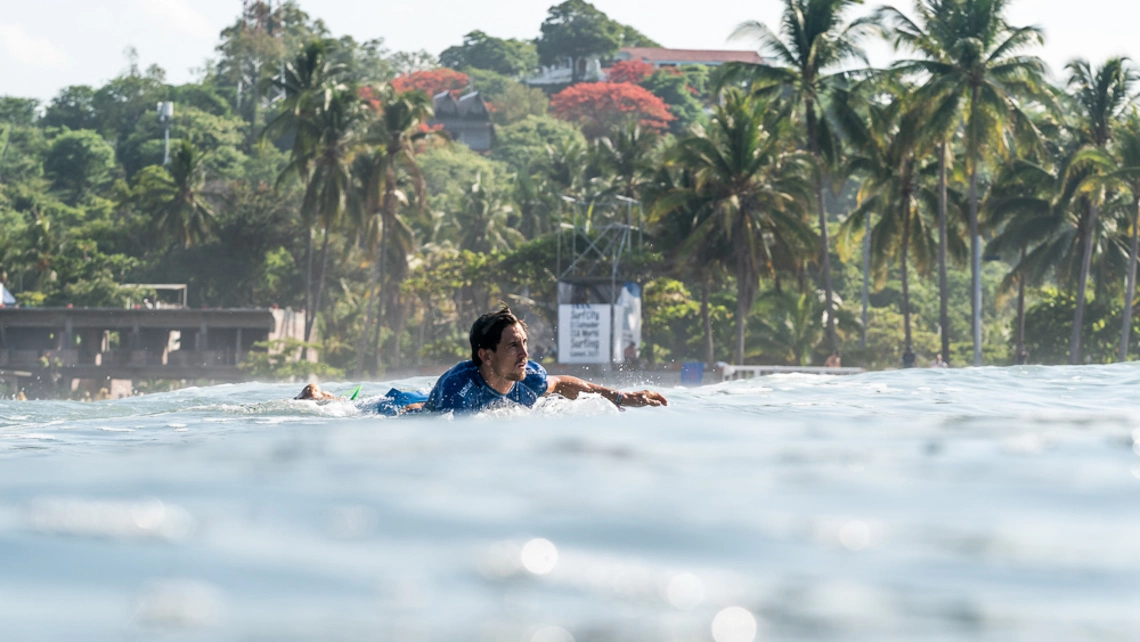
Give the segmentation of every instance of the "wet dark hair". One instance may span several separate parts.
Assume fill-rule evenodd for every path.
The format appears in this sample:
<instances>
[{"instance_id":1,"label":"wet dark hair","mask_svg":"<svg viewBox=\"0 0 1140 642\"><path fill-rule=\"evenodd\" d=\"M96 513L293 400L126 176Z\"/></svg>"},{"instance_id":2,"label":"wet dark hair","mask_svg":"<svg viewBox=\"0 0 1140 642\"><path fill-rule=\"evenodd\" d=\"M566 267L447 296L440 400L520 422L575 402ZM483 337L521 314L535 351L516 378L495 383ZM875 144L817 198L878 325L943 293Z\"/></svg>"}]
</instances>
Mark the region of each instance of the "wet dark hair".
<instances>
[{"instance_id":1,"label":"wet dark hair","mask_svg":"<svg viewBox=\"0 0 1140 642\"><path fill-rule=\"evenodd\" d=\"M512 325L519 324L525 332L526 328L525 323L514 315L504 303L497 311L487 313L479 317L473 324L469 336L471 347L471 358L476 364L480 363L479 350L484 349L496 350L501 340L504 329Z\"/></svg>"}]
</instances>

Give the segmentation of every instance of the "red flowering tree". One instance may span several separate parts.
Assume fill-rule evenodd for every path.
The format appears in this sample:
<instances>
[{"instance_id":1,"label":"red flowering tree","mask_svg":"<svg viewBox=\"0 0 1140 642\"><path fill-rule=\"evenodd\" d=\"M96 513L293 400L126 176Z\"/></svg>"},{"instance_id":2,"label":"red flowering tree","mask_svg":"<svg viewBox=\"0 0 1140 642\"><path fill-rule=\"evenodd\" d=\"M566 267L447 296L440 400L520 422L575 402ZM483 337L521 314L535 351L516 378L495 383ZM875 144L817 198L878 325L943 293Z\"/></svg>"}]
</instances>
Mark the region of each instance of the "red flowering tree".
<instances>
[{"instance_id":1,"label":"red flowering tree","mask_svg":"<svg viewBox=\"0 0 1140 642\"><path fill-rule=\"evenodd\" d=\"M464 73L448 68L440 68L431 70L417 71L410 74L401 75L392 81L392 87L399 92L418 90L423 92L432 97L444 91L451 91L454 95L465 89L469 83L469 77Z\"/></svg>"},{"instance_id":2,"label":"red flowering tree","mask_svg":"<svg viewBox=\"0 0 1140 642\"><path fill-rule=\"evenodd\" d=\"M626 83L605 82L601 83L581 83L573 85L553 96L550 102L550 110L556 117L578 124L587 137L594 138L603 135L614 126L634 120L643 127L659 131L665 129L675 118L670 112L666 103L649 91L637 85Z\"/></svg>"},{"instance_id":3,"label":"red flowering tree","mask_svg":"<svg viewBox=\"0 0 1140 642\"><path fill-rule=\"evenodd\" d=\"M626 61L620 61L611 66L607 71L607 81L614 83L621 83L640 84L643 80L654 72L654 65L637 60L630 60Z\"/></svg>"}]
</instances>

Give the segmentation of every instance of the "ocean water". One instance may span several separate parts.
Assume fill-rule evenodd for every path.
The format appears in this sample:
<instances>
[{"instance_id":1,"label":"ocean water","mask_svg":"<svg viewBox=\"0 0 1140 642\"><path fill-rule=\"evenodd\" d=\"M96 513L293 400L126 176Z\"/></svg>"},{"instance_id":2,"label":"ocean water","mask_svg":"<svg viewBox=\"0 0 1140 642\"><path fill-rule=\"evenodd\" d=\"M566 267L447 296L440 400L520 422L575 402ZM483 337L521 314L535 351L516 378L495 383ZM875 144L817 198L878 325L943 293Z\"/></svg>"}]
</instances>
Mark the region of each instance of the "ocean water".
<instances>
[{"instance_id":1,"label":"ocean water","mask_svg":"<svg viewBox=\"0 0 1140 642\"><path fill-rule=\"evenodd\" d=\"M0 401L0 637L4 640L122 640L695 641L1140 640L1140 365L895 371L848 377L789 375L687 389L667 389L669 408L620 411L601 399L543 400L534 411L504 410L469 416L383 418L344 401L324 405L288 400L300 386L250 383L209 387L100 403ZM364 384L365 395L380 396L390 386L428 387L431 378Z\"/></svg>"}]
</instances>

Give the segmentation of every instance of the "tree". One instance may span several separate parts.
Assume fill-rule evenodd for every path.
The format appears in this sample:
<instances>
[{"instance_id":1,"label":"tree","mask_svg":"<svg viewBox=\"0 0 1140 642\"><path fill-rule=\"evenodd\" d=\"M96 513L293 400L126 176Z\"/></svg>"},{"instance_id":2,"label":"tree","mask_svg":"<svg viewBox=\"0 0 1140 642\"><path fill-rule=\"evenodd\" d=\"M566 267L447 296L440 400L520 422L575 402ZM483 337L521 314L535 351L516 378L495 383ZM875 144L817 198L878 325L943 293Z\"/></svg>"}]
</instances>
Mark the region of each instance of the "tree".
<instances>
[{"instance_id":1,"label":"tree","mask_svg":"<svg viewBox=\"0 0 1140 642\"><path fill-rule=\"evenodd\" d=\"M308 187L315 147L315 132L320 129L316 124L320 119L318 112L329 104L334 94L346 90L343 80L346 70L344 66L332 61L329 54L332 43L328 40L313 39L305 43L292 60L287 61L280 77L274 80L274 85L284 94L278 105L278 114L267 123L260 136L262 140L275 140L291 135L290 164L278 174L277 189L291 176L295 176ZM301 211L302 222L308 231L306 250L305 289L305 310L306 318L305 341L309 339L315 318L316 297L313 286L313 236L312 232L317 216L309 199L304 199Z\"/></svg>"},{"instance_id":2,"label":"tree","mask_svg":"<svg viewBox=\"0 0 1140 642\"><path fill-rule=\"evenodd\" d=\"M472 68L492 71L507 76L516 77L534 70L538 65L538 55L534 43L516 39L502 39L491 36L477 29L465 35L461 45L449 47L440 54L439 61L443 66L458 69Z\"/></svg>"},{"instance_id":3,"label":"tree","mask_svg":"<svg viewBox=\"0 0 1140 642\"><path fill-rule=\"evenodd\" d=\"M854 156L849 162L849 170L864 177L858 193L858 206L843 224L848 233L866 228L866 218L875 213L880 214L872 229L871 250L874 266L881 271L887 257L897 256L901 274L904 339L904 353L913 348L911 313L909 260L914 252L923 268L928 263L931 252L928 230L918 208L920 185L917 155L923 151L922 128L927 119L920 105L913 105L906 85L885 86L893 98L885 105L869 101L865 109L869 112L868 123L863 127L849 127Z\"/></svg>"},{"instance_id":4,"label":"tree","mask_svg":"<svg viewBox=\"0 0 1140 642\"><path fill-rule=\"evenodd\" d=\"M1116 171L1114 177L1122 182L1132 199L1127 228L1130 232L1129 257L1124 295L1123 320L1119 354L1119 361L1126 361L1128 357L1136 286L1136 274L1138 255L1140 248L1140 115L1135 108L1118 129L1116 135L1116 154L1120 164L1120 169Z\"/></svg>"},{"instance_id":5,"label":"tree","mask_svg":"<svg viewBox=\"0 0 1140 642\"><path fill-rule=\"evenodd\" d=\"M572 83L580 81L584 58L593 57L606 57L617 51L622 45L625 34L623 27L584 0L568 0L550 8L546 19L541 26L541 34L536 43L540 64L553 65L568 59L572 69Z\"/></svg>"},{"instance_id":6,"label":"tree","mask_svg":"<svg viewBox=\"0 0 1140 642\"><path fill-rule=\"evenodd\" d=\"M698 97L700 91L689 83L695 80L700 85L707 79L707 72L704 68L692 65L698 69L679 70L675 68L663 67L644 79L640 84L665 102L676 119L671 124L672 133L679 135L694 124L702 121L705 117L704 105Z\"/></svg>"},{"instance_id":7,"label":"tree","mask_svg":"<svg viewBox=\"0 0 1140 642\"><path fill-rule=\"evenodd\" d=\"M373 263L365 311L364 324L356 366L357 373L362 372L371 318L376 320L376 337L373 341L379 357L379 339L382 297L376 293L379 286L392 302L398 299L400 283L407 275L407 257L412 253L413 236L409 227L398 215L399 204L407 198L400 190L399 182L402 174L411 177L421 213L427 205L427 191L425 181L416 158L416 146L432 134L422 126L432 115L430 101L422 92L398 92L392 86L378 90L364 89L363 98L376 115L371 134L377 144L367 158L366 169L363 173L364 197L362 201L372 222L370 236L377 239L378 256ZM385 276L396 286L389 289ZM394 353L398 359L399 345L397 340Z\"/></svg>"},{"instance_id":8,"label":"tree","mask_svg":"<svg viewBox=\"0 0 1140 642\"><path fill-rule=\"evenodd\" d=\"M469 77L472 89L478 91L490 107L492 119L496 125L506 126L532 115L541 117L547 113L549 99L540 88L532 87L492 71L477 69L468 69L466 73Z\"/></svg>"},{"instance_id":9,"label":"tree","mask_svg":"<svg viewBox=\"0 0 1140 642\"><path fill-rule=\"evenodd\" d=\"M1023 53L1028 46L1044 41L1038 27L1014 27L1007 22L1004 14L1010 0L916 0L915 7L921 26L894 8L885 8L883 15L890 19L896 39L916 51L919 57L896 62L893 68L902 73L912 73L929 79L918 92L936 119L930 125L934 131L950 132L959 118L964 120L964 142L966 150L966 168L969 178L969 221L972 257L980 256L978 228L979 195L978 176L983 154L987 149L1005 149L1005 133L1012 130L1023 139L1037 138L1032 120L1023 108L1023 100L1045 99L1041 87L1045 64L1040 59ZM971 259L974 365L981 365L981 276L977 261Z\"/></svg>"},{"instance_id":10,"label":"tree","mask_svg":"<svg viewBox=\"0 0 1140 642\"><path fill-rule=\"evenodd\" d=\"M481 253L486 253L510 249L524 240L521 233L509 225L509 218L516 210L493 189L488 189L477 175L475 182L471 185L457 221L463 231L463 238L460 244L460 249Z\"/></svg>"},{"instance_id":11,"label":"tree","mask_svg":"<svg viewBox=\"0 0 1140 642\"><path fill-rule=\"evenodd\" d=\"M692 170L696 179L694 187L673 197L686 202L695 197L708 204L702 210L706 215L696 227L690 242L699 244L720 235L731 244L737 291L736 326L736 359L739 364L744 360L746 323L757 293L759 276L765 272L772 273L779 254L795 254L816 240L802 217L811 192L806 159L801 155L788 149L786 128L782 131L779 119L764 117L770 105L764 101L751 99L737 90L729 90L710 119L709 131L700 130L682 141L671 154L671 161Z\"/></svg>"},{"instance_id":12,"label":"tree","mask_svg":"<svg viewBox=\"0 0 1140 642\"><path fill-rule=\"evenodd\" d=\"M659 131L665 129L674 118L666 104L659 98L644 88L626 83L581 83L567 88L552 97L550 108L552 114L561 119L578 124L587 138L597 138L616 126L631 122L637 123L646 129Z\"/></svg>"},{"instance_id":13,"label":"tree","mask_svg":"<svg viewBox=\"0 0 1140 642\"><path fill-rule=\"evenodd\" d=\"M729 63L722 81L751 78L755 92L762 96L788 96L791 104L803 114L809 151L815 160L815 207L819 225L820 269L824 284L828 343L832 350L838 350L831 272L828 224L823 195L827 164L834 163L839 150L823 104L829 91L844 84L847 74L838 70L853 59L866 61L858 42L873 24L873 20L866 18L845 22L847 11L863 0L782 0L783 9L779 36L760 21L747 22L738 26L732 37L753 37L769 55L772 61L755 64Z\"/></svg>"},{"instance_id":14,"label":"tree","mask_svg":"<svg viewBox=\"0 0 1140 642\"><path fill-rule=\"evenodd\" d=\"M205 180L202 154L189 141L181 141L172 154L169 169L158 166L149 166L139 173L134 190L136 202L142 211L153 213L151 228L159 239L172 240L184 247L188 248L202 241L209 233L214 220L214 212L203 192Z\"/></svg>"},{"instance_id":15,"label":"tree","mask_svg":"<svg viewBox=\"0 0 1140 642\"><path fill-rule=\"evenodd\" d=\"M611 179L615 193L628 198L638 198L640 185L652 172L653 155L657 148L660 138L652 131L644 130L639 124L630 122L617 126L597 142L598 161L601 168Z\"/></svg>"},{"instance_id":16,"label":"tree","mask_svg":"<svg viewBox=\"0 0 1140 642\"><path fill-rule=\"evenodd\" d=\"M606 81L613 83L623 83L639 84L649 76L654 73L655 69L653 65L639 60L624 60L616 63L606 70Z\"/></svg>"},{"instance_id":17,"label":"tree","mask_svg":"<svg viewBox=\"0 0 1140 642\"><path fill-rule=\"evenodd\" d=\"M1111 139L1113 126L1125 107L1130 103L1135 76L1127 67L1124 58L1111 58L1095 72L1086 61L1077 59L1066 66L1070 73L1068 85L1079 111L1078 129L1082 141L1088 149L1104 153ZM1096 245L1098 209L1104 199L1104 187L1091 176L1083 190L1085 210L1081 223L1082 245L1080 272L1077 283L1076 302L1070 345L1070 365L1081 364L1081 331L1086 298L1086 289L1094 249Z\"/></svg>"},{"instance_id":18,"label":"tree","mask_svg":"<svg viewBox=\"0 0 1140 642\"><path fill-rule=\"evenodd\" d=\"M469 83L469 78L467 74L449 68L440 68L429 70L417 71L395 78L392 83L392 87L396 92L420 91L431 98L445 91L456 93L466 89Z\"/></svg>"},{"instance_id":19,"label":"tree","mask_svg":"<svg viewBox=\"0 0 1140 642\"><path fill-rule=\"evenodd\" d=\"M515 171L530 171L538 169L547 158L547 148L566 140L575 140L584 145L585 141L580 131L571 124L550 116L530 116L496 130L496 144L491 153L491 158L505 162Z\"/></svg>"},{"instance_id":20,"label":"tree","mask_svg":"<svg viewBox=\"0 0 1140 642\"><path fill-rule=\"evenodd\" d=\"M99 117L95 109L95 100L96 92L92 87L85 85L74 85L65 88L47 105L43 118L43 124L50 127L66 127L74 130L99 128Z\"/></svg>"},{"instance_id":21,"label":"tree","mask_svg":"<svg viewBox=\"0 0 1140 642\"><path fill-rule=\"evenodd\" d=\"M105 186L110 182L116 169L114 149L96 132L88 130L66 131L53 140L44 161L44 172L53 182L53 188L65 194L67 204L76 205L87 193Z\"/></svg>"},{"instance_id":22,"label":"tree","mask_svg":"<svg viewBox=\"0 0 1140 642\"><path fill-rule=\"evenodd\" d=\"M36 118L36 111L39 105L39 101L35 99L6 96L0 96L0 122L4 122L25 127L33 125Z\"/></svg>"}]
</instances>

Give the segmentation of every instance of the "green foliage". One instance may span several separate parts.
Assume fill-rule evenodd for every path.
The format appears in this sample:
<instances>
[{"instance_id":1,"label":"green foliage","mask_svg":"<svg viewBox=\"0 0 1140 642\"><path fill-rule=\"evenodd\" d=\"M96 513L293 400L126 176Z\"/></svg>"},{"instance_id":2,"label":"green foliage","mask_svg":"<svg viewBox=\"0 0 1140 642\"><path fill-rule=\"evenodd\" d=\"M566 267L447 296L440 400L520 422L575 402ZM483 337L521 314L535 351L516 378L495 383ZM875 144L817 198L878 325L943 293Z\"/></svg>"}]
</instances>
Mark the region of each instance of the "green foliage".
<instances>
[{"instance_id":1,"label":"green foliage","mask_svg":"<svg viewBox=\"0 0 1140 642\"><path fill-rule=\"evenodd\" d=\"M493 71L470 68L464 71L469 75L471 85L493 106L492 118L496 125L503 126L511 124L532 115L539 116L546 114L549 100L541 89L531 87Z\"/></svg>"},{"instance_id":2,"label":"green foliage","mask_svg":"<svg viewBox=\"0 0 1140 642\"><path fill-rule=\"evenodd\" d=\"M43 161L44 170L54 189L63 193L67 202L72 205L77 204L86 195L107 186L117 168L114 149L97 132L90 130L64 131L52 141Z\"/></svg>"},{"instance_id":3,"label":"green foliage","mask_svg":"<svg viewBox=\"0 0 1140 642\"><path fill-rule=\"evenodd\" d=\"M7 123L20 126L29 127L33 125L36 119L36 111L39 105L39 101L35 99L9 96L0 96L0 123Z\"/></svg>"},{"instance_id":4,"label":"green foliage","mask_svg":"<svg viewBox=\"0 0 1140 642\"><path fill-rule=\"evenodd\" d=\"M545 65L552 65L569 58L574 64L574 79L578 79L577 60L590 56L607 57L617 51L623 44L624 28L585 0L567 0L550 8L546 19L541 26L541 34L536 44L540 62Z\"/></svg>"},{"instance_id":5,"label":"green foliage","mask_svg":"<svg viewBox=\"0 0 1140 642\"><path fill-rule=\"evenodd\" d=\"M464 145L452 144L430 150L419 156L420 170L425 180L431 208L446 211L455 211L461 208L467 189L481 176L482 183L505 189L510 172L509 168L501 162L480 155Z\"/></svg>"},{"instance_id":6,"label":"green foliage","mask_svg":"<svg viewBox=\"0 0 1140 642\"><path fill-rule=\"evenodd\" d=\"M643 327L643 342L642 353L648 361L662 363L704 360L705 331L700 313L700 302L684 282L666 277L661 277L648 282L642 290ZM731 345L732 327L730 304L726 297L719 294L710 304L709 312L714 336L714 348L719 347L722 352L718 357L727 358L727 349Z\"/></svg>"},{"instance_id":7,"label":"green foliage","mask_svg":"<svg viewBox=\"0 0 1140 642\"><path fill-rule=\"evenodd\" d=\"M539 168L548 159L548 148L555 148L569 144L585 145L585 139L580 130L567 122L550 116L536 116L532 115L512 124L497 129L497 143L491 155L493 159L503 161L514 171L528 171Z\"/></svg>"},{"instance_id":8,"label":"green foliage","mask_svg":"<svg viewBox=\"0 0 1140 642\"><path fill-rule=\"evenodd\" d=\"M440 64L446 67L468 72L472 69L486 70L507 76L516 77L532 71L538 66L538 56L534 43L516 39L502 39L491 36L477 29L465 35L461 45L449 47L440 54Z\"/></svg>"},{"instance_id":9,"label":"green foliage","mask_svg":"<svg viewBox=\"0 0 1140 642\"><path fill-rule=\"evenodd\" d=\"M1030 356L1030 363L1049 364L1066 364L1069 359L1069 337L1071 332L1076 301L1075 296L1052 287L1042 289L1037 295L1038 302L1027 309L1025 315L1025 344ZM1085 363L1111 363L1117 361L1123 313L1120 303L1116 299L1106 302L1099 298L1089 300L1086 306L1082 328L1082 351ZM1130 347L1129 359L1136 359L1140 354L1134 341ZM1140 329L1140 319L1133 317L1133 337Z\"/></svg>"},{"instance_id":10,"label":"green foliage","mask_svg":"<svg viewBox=\"0 0 1140 642\"><path fill-rule=\"evenodd\" d=\"M303 380L313 376L327 379L340 379L344 377L344 371L322 362L312 362L301 358L301 352L305 349L319 350L321 346L291 338L253 343L254 349L238 367L252 377L288 381Z\"/></svg>"},{"instance_id":11,"label":"green foliage","mask_svg":"<svg viewBox=\"0 0 1140 642\"><path fill-rule=\"evenodd\" d=\"M694 82L703 87L707 82L707 73L703 67L687 66L685 73L677 73L673 68L661 68L643 80L641 85L665 101L676 120L670 123L670 128L676 135L685 132L694 125L705 122L704 106L698 98L700 91L690 83ZM701 71L690 70L689 67L695 67Z\"/></svg>"},{"instance_id":12,"label":"green foliage","mask_svg":"<svg viewBox=\"0 0 1140 642\"><path fill-rule=\"evenodd\" d=\"M42 122L45 126L67 128L74 130L99 129L100 123L100 116L96 109L96 90L88 85L74 85L65 88L47 105Z\"/></svg>"}]
</instances>

